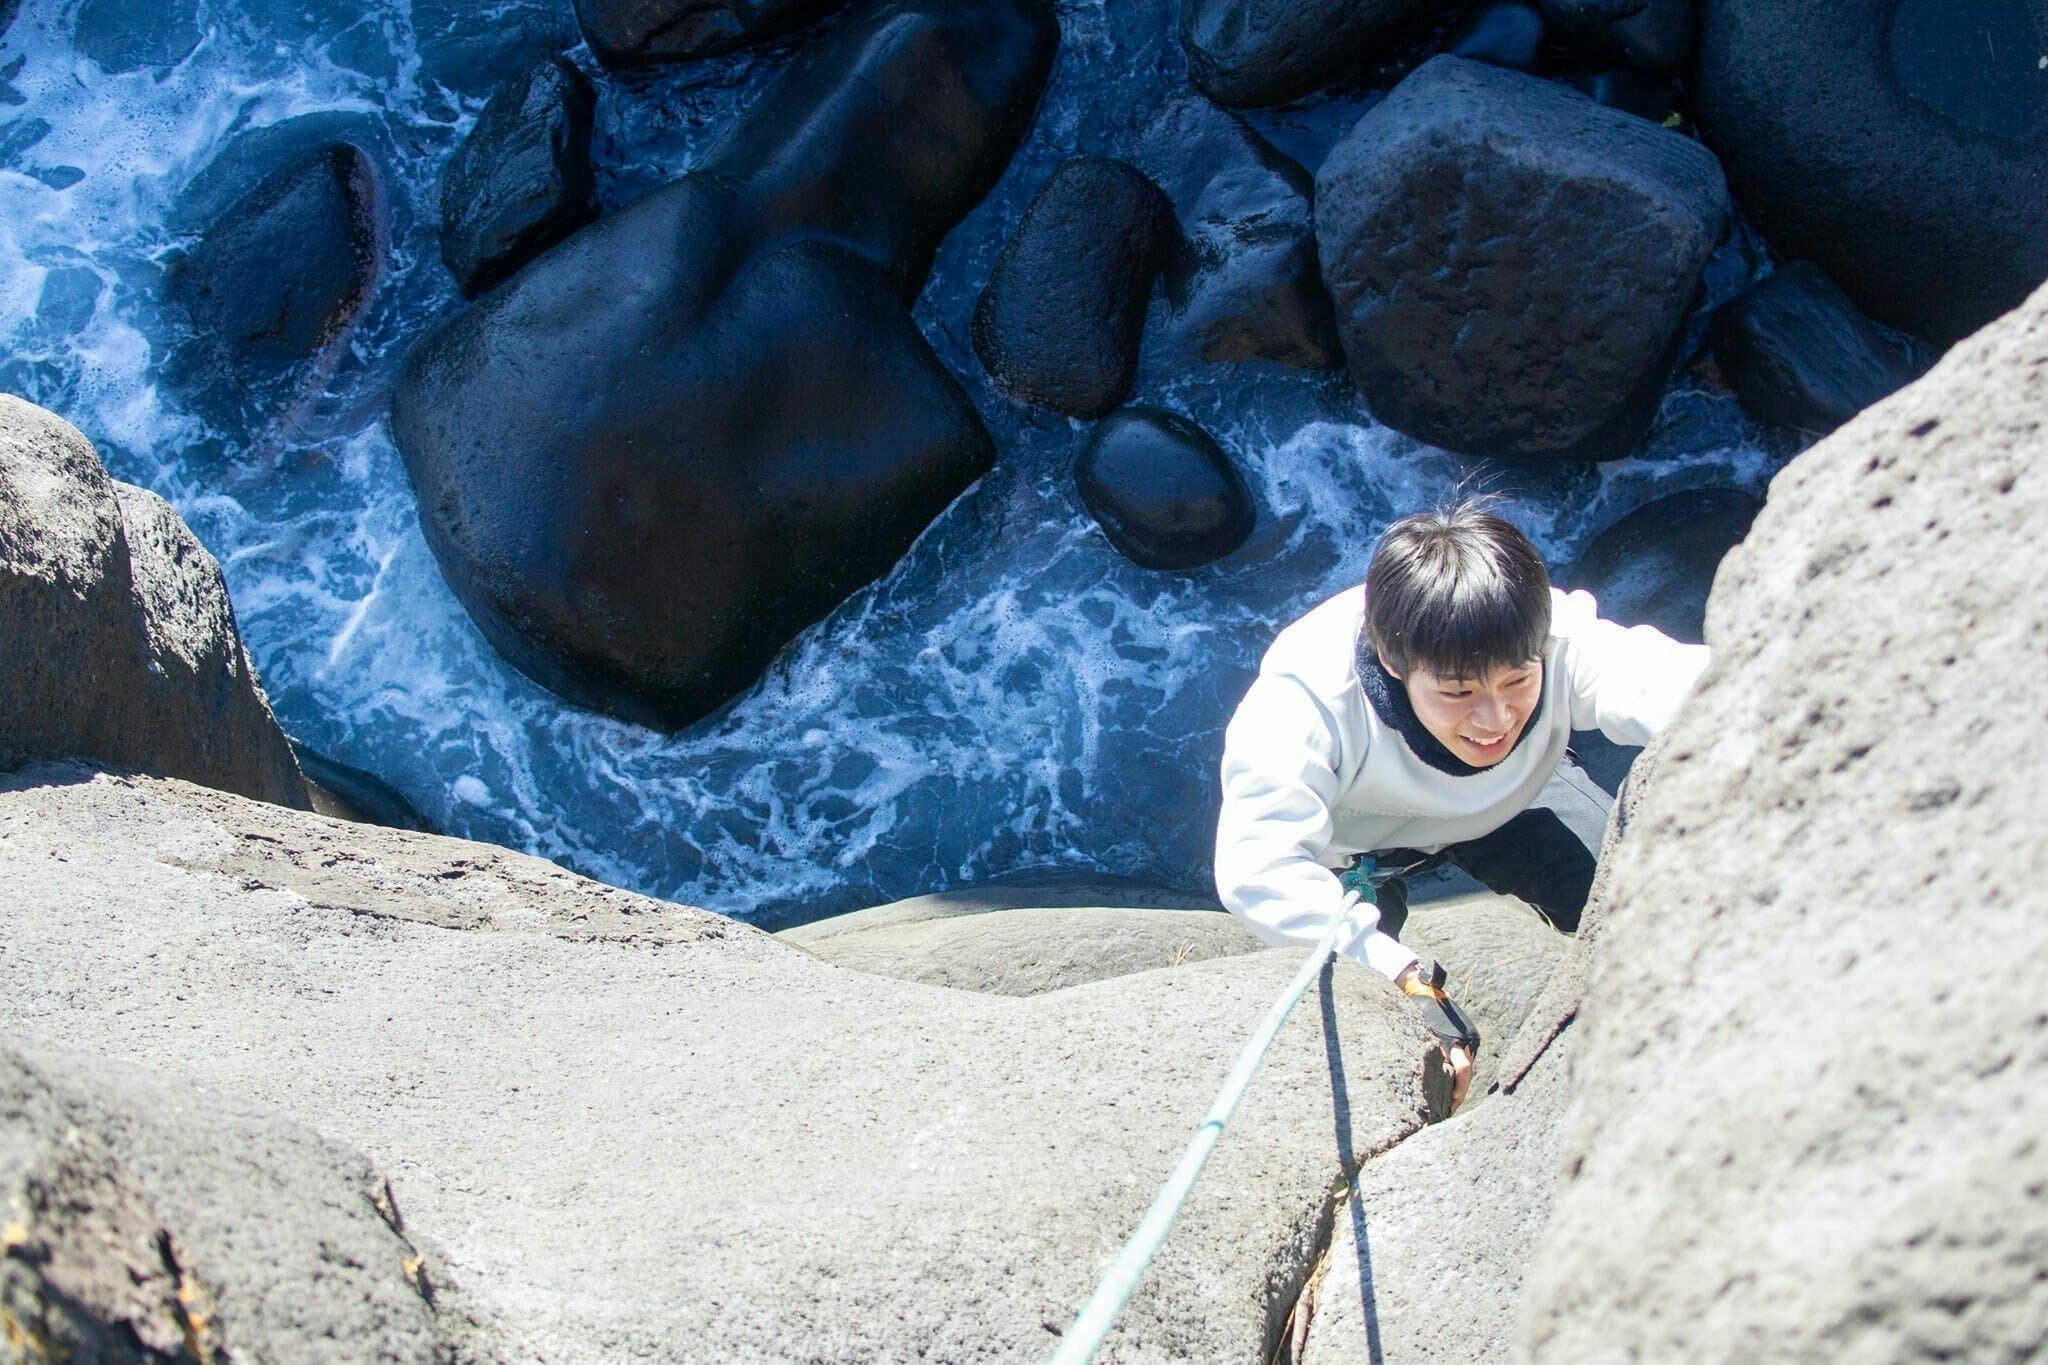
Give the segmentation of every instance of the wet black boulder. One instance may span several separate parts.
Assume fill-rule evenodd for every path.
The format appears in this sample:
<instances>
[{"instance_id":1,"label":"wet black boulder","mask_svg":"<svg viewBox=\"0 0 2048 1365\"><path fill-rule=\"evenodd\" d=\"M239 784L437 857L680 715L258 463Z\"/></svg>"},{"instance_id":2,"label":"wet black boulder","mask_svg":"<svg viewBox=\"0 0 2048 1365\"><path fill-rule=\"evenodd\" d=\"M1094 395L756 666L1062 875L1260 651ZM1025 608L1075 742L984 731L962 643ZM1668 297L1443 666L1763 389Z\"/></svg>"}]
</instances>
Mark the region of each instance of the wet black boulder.
<instances>
[{"instance_id":1,"label":"wet black boulder","mask_svg":"<svg viewBox=\"0 0 2048 1365\"><path fill-rule=\"evenodd\" d=\"M1664 81L1681 73L1693 50L1695 31L1694 0L1540 0L1553 29L1575 49L1597 63L1620 63Z\"/></svg>"},{"instance_id":2,"label":"wet black boulder","mask_svg":"<svg viewBox=\"0 0 2048 1365\"><path fill-rule=\"evenodd\" d=\"M967 397L934 356L908 314L940 237L993 185L1030 121L1058 39L1049 6L1012 0L902 0L869 6L805 49L693 173L580 231L427 335L405 359L394 400L393 430L417 491L424 530L450 584L489 639L522 670L571 699L652 723L680 725L707 714L747 685L792 636L890 567L931 518L990 465L992 445Z\"/></svg>"},{"instance_id":3,"label":"wet black boulder","mask_svg":"<svg viewBox=\"0 0 2048 1365\"><path fill-rule=\"evenodd\" d=\"M1662 124L1675 108L1675 92L1671 83L1650 76L1634 68L1623 66L1596 71L1577 73L1568 78L1569 84L1599 104Z\"/></svg>"},{"instance_id":4,"label":"wet black boulder","mask_svg":"<svg viewBox=\"0 0 2048 1365\"><path fill-rule=\"evenodd\" d=\"M1134 563L1149 569L1184 570L1208 564L1234 551L1250 535L1256 515L1252 497L1226 452L1200 427L1177 413L1134 405L1112 414L1097 425L1075 466L1075 479L1083 502L1115 548Z\"/></svg>"},{"instance_id":5,"label":"wet black boulder","mask_svg":"<svg viewBox=\"0 0 2048 1365\"><path fill-rule=\"evenodd\" d=\"M1599 603L1601 617L1629 626L1648 625L1683 643L1702 643L1707 600L1721 560L1745 538L1763 503L1756 497L1736 488L1690 489L1648 502L1606 529L1571 563L1552 575L1558 587L1591 591ZM1617 744L1597 731L1575 733L1571 744L1582 767L1607 791L1615 793L1638 749Z\"/></svg>"},{"instance_id":6,"label":"wet black boulder","mask_svg":"<svg viewBox=\"0 0 2048 1365\"><path fill-rule=\"evenodd\" d=\"M552 57L529 64L494 91L471 130L444 168L441 190L442 256L465 295L473 296L513 273L522 265L596 216L594 177L589 154L595 95L587 79L565 60Z\"/></svg>"},{"instance_id":7,"label":"wet black boulder","mask_svg":"<svg viewBox=\"0 0 2048 1365\"><path fill-rule=\"evenodd\" d=\"M1507 0L1474 8L1453 30L1444 47L1449 54L1521 71L1537 71L1543 63L1546 34L1545 14L1534 4L1521 0Z\"/></svg>"},{"instance_id":8,"label":"wet black boulder","mask_svg":"<svg viewBox=\"0 0 2048 1365\"><path fill-rule=\"evenodd\" d=\"M319 145L283 164L226 207L189 252L172 263L166 276L169 292L191 319L199 346L238 373L272 372L327 349L347 330L373 292L382 267L386 232L380 179L366 154L349 142Z\"/></svg>"},{"instance_id":9,"label":"wet black boulder","mask_svg":"<svg viewBox=\"0 0 2048 1365\"><path fill-rule=\"evenodd\" d=\"M1924 367L1907 340L1872 323L1820 269L1808 262L1790 262L1715 313L1711 334L1715 356L1721 372L1748 411L1760 420L1815 435L1825 434L1866 407L1916 379Z\"/></svg>"},{"instance_id":10,"label":"wet black boulder","mask_svg":"<svg viewBox=\"0 0 2048 1365\"><path fill-rule=\"evenodd\" d=\"M1871 317L1940 344L1950 344L2018 304L2048 273L2048 74L2048 0L1838 0L1822 5L1799 0L1704 0L1694 99L1701 133L1724 161L1738 202L1775 248L1819 264Z\"/></svg>"},{"instance_id":11,"label":"wet black boulder","mask_svg":"<svg viewBox=\"0 0 2048 1365\"><path fill-rule=\"evenodd\" d=\"M843 0L693 0L574 0L575 12L587 43L605 66L619 68L680 61L726 53L789 33L844 5Z\"/></svg>"},{"instance_id":12,"label":"wet black boulder","mask_svg":"<svg viewBox=\"0 0 2048 1365\"><path fill-rule=\"evenodd\" d=\"M1331 368L1343 361L1316 255L1311 177L1236 117L1197 95L1172 100L1149 124L1138 140L1132 159L1170 199L1179 230L1166 259L1164 274L1173 337L1205 361L1219 362L1265 359L1303 368Z\"/></svg>"},{"instance_id":13,"label":"wet black boulder","mask_svg":"<svg viewBox=\"0 0 2048 1365\"><path fill-rule=\"evenodd\" d=\"M1628 454L1649 426L1706 262L1723 232L1728 210L1725 184L1711 154L1698 144L1539 78L1442 55L1423 65L1359 122L1328 156L1316 180L1319 255L1353 378L1375 416L1401 431L1450 450L1514 458L1610 459Z\"/></svg>"},{"instance_id":14,"label":"wet black boulder","mask_svg":"<svg viewBox=\"0 0 2048 1365\"><path fill-rule=\"evenodd\" d=\"M1219 103L1234 108L1284 103L1315 91L1383 55L1414 28L1439 12L1428 0L1181 0L1179 34L1194 84Z\"/></svg>"},{"instance_id":15,"label":"wet black boulder","mask_svg":"<svg viewBox=\"0 0 2048 1365\"><path fill-rule=\"evenodd\" d=\"M1108 158L1078 155L1061 163L1032 201L1000 257L975 309L972 326L973 346L996 384L1014 398L1073 416L1090 417L1109 411L1127 395L1135 372L1148 298L1170 233L1171 209L1157 187L1133 166Z\"/></svg>"}]
</instances>

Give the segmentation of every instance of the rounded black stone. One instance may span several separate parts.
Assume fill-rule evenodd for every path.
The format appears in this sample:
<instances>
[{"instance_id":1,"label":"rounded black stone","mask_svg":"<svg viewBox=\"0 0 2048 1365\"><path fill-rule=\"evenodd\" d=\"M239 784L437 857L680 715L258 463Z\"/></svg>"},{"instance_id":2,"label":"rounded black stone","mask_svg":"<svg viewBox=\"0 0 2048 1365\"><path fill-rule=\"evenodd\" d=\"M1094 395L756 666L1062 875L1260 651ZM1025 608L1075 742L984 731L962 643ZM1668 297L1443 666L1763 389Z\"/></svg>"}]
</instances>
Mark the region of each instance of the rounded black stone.
<instances>
[{"instance_id":1,"label":"rounded black stone","mask_svg":"<svg viewBox=\"0 0 2048 1365\"><path fill-rule=\"evenodd\" d=\"M1542 64L1546 31L1543 12L1525 0L1508 0L1474 9L1452 32L1445 49L1450 54L1520 71L1533 72Z\"/></svg>"},{"instance_id":2,"label":"rounded black stone","mask_svg":"<svg viewBox=\"0 0 2048 1365\"><path fill-rule=\"evenodd\" d=\"M1824 272L1809 262L1791 262L1716 312L1711 330L1715 356L1722 373L1747 410L1763 421L1820 436L1914 379L1923 368L1903 337L1885 332L1861 314Z\"/></svg>"},{"instance_id":3,"label":"rounded black stone","mask_svg":"<svg viewBox=\"0 0 2048 1365\"><path fill-rule=\"evenodd\" d=\"M1097 425L1074 468L1081 499L1116 549L1134 563L1149 569L1183 570L1204 566L1229 554L1244 542L1254 526L1255 509L1251 494L1225 451L1200 427L1177 413L1134 405L1112 414Z\"/></svg>"},{"instance_id":4,"label":"rounded black stone","mask_svg":"<svg viewBox=\"0 0 2048 1365\"><path fill-rule=\"evenodd\" d=\"M1739 204L1779 252L1815 262L1872 318L1940 344L1951 343L2019 304L2048 273L2048 71L2048 0L1702 0L1701 38L1691 102L1703 137L1721 155Z\"/></svg>"},{"instance_id":5,"label":"rounded black stone","mask_svg":"<svg viewBox=\"0 0 2048 1365\"><path fill-rule=\"evenodd\" d=\"M1127 395L1134 375L1151 283L1157 273L1172 221L1170 206L1156 185L1125 162L1081 155L1062 163L1035 197L999 259L974 312L972 333L975 350L998 387L1017 399L1074 416L1091 417L1109 411Z\"/></svg>"},{"instance_id":6,"label":"rounded black stone","mask_svg":"<svg viewBox=\"0 0 2048 1365\"><path fill-rule=\"evenodd\" d=\"M1355 72L1385 54L1438 12L1427 0L1181 0L1179 33L1193 83L1217 103L1232 107L1264 106L1296 99Z\"/></svg>"},{"instance_id":7,"label":"rounded black stone","mask_svg":"<svg viewBox=\"0 0 2048 1365\"><path fill-rule=\"evenodd\" d=\"M1620 110L1661 125L1668 117L1674 108L1674 93L1670 84L1628 67L1617 67L1595 72L1578 74L1570 78L1568 83L1602 106Z\"/></svg>"},{"instance_id":8,"label":"rounded black stone","mask_svg":"<svg viewBox=\"0 0 2048 1365\"><path fill-rule=\"evenodd\" d=\"M1662 82L1680 74L1693 52L1695 33L1695 0L1541 0L1543 11L1556 32L1584 56L1596 62L1625 64Z\"/></svg>"}]
</instances>

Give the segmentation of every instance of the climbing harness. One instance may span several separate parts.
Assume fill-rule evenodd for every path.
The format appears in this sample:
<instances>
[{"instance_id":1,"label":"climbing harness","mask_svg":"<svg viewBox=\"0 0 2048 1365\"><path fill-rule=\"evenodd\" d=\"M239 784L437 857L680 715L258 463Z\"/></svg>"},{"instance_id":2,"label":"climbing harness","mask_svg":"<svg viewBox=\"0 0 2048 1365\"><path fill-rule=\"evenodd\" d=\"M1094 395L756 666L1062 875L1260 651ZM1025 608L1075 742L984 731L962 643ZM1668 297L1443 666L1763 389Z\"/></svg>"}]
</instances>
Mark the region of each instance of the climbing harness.
<instances>
[{"instance_id":1,"label":"climbing harness","mask_svg":"<svg viewBox=\"0 0 2048 1365\"><path fill-rule=\"evenodd\" d=\"M1195 1181L1239 1103L1251 1079L1290 1012L1341 944L1357 933L1352 919L1362 905L1375 903L1371 882L1361 879L1357 884L1346 883L1347 903L1244 1048L1175 1169L1069 1329L1051 1359L1053 1365L1084 1365L1092 1358L1171 1229Z\"/></svg>"}]
</instances>

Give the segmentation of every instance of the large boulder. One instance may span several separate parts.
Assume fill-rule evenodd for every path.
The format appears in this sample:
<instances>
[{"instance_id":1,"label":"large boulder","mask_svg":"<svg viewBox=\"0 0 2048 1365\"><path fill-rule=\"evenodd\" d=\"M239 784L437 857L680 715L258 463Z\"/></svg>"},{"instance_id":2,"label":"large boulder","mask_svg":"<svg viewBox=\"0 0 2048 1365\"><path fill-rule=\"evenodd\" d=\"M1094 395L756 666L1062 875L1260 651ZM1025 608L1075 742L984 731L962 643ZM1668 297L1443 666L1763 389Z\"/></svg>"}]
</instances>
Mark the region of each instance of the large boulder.
<instances>
[{"instance_id":1,"label":"large boulder","mask_svg":"<svg viewBox=\"0 0 2048 1365\"><path fill-rule=\"evenodd\" d=\"M303 809L307 802L302 779L242 645L219 566L161 497L109 479L89 441L62 419L10 395L0 394L0 640L0 768L39 758L75 756L172 776Z\"/></svg>"},{"instance_id":2,"label":"large boulder","mask_svg":"<svg viewBox=\"0 0 2048 1365\"><path fill-rule=\"evenodd\" d=\"M1301 368L1330 368L1342 363L1329 298L1322 283L1315 247L1311 177L1239 119L1198 96L1183 96L1168 103L1138 137L1132 159L1170 199L1180 231L1164 267L1170 337L1208 362L1266 359Z\"/></svg>"},{"instance_id":3,"label":"large boulder","mask_svg":"<svg viewBox=\"0 0 2048 1365\"><path fill-rule=\"evenodd\" d=\"M1291 949L1194 962L1022 999L938 988L848 971L721 917L604 888L544 862L480 844L323 820L178 783L48 766L0 782L0 1032L134 1061L174 1084L233 1094L357 1148L387 1174L408 1235L434 1247L469 1316L507 1341L506 1358L562 1361L1033 1357L1053 1346L1178 1157L1249 1029L1299 968ZM1286 1024L1166 1246L1113 1334L1103 1359L1263 1359L1315 1258L1343 1162L1366 1160L1420 1127L1445 1097L1424 1084L1434 1049L1412 1006L1368 970L1338 963Z\"/></svg>"},{"instance_id":4,"label":"large boulder","mask_svg":"<svg viewBox=\"0 0 2048 1365\"><path fill-rule=\"evenodd\" d=\"M1904 339L1884 331L1865 317L1822 270L1808 262L1790 262L1717 311L1711 328L1716 363L1747 411L1762 421L1814 435L1824 435L1864 408L1911 382L1923 368Z\"/></svg>"},{"instance_id":5,"label":"large boulder","mask_svg":"<svg viewBox=\"0 0 2048 1365\"><path fill-rule=\"evenodd\" d=\"M595 97L588 80L576 68L557 56L530 63L496 89L442 173L442 256L466 296L482 292L597 215L590 147Z\"/></svg>"},{"instance_id":6,"label":"large boulder","mask_svg":"<svg viewBox=\"0 0 2048 1365\"><path fill-rule=\"evenodd\" d=\"M1725 184L1711 154L1695 142L1525 74L1440 55L1421 67L1360 121L1327 157L1316 180L1319 255L1353 377L1376 417L1407 434L1452 450L1505 457L1599 459L1628 455L1649 427L1706 263L1721 237L1728 210Z\"/></svg>"},{"instance_id":7,"label":"large boulder","mask_svg":"<svg viewBox=\"0 0 2048 1365\"><path fill-rule=\"evenodd\" d=\"M1182 0L1178 33L1187 57L1191 81L1218 103L1234 107L1271 105L1302 97L1364 66L1435 13L1426 0Z\"/></svg>"},{"instance_id":8,"label":"large boulder","mask_svg":"<svg viewBox=\"0 0 2048 1365\"><path fill-rule=\"evenodd\" d=\"M593 52L607 67L626 68L689 60L727 53L789 33L840 7L846 0L749 0L736 4L728 0L573 0L577 20Z\"/></svg>"},{"instance_id":9,"label":"large boulder","mask_svg":"<svg viewBox=\"0 0 2048 1365\"><path fill-rule=\"evenodd\" d=\"M1224 449L1203 429L1177 412L1134 405L1099 422L1075 464L1075 479L1082 501L1115 548L1134 563L1149 569L1182 570L1200 567L1228 555L1244 543L1255 523L1257 509L1247 486Z\"/></svg>"},{"instance_id":10,"label":"large boulder","mask_svg":"<svg viewBox=\"0 0 2048 1365\"><path fill-rule=\"evenodd\" d=\"M990 465L993 447L971 404L908 315L939 239L995 180L1028 125L1058 37L1050 10L1035 0L883 0L850 17L803 51L694 173L579 232L419 341L405 359L394 397L393 430L417 492L424 532L455 592L492 643L526 673L573 700L651 723L678 725L706 715L754 679L784 642L890 567L935 514Z\"/></svg>"},{"instance_id":11,"label":"large boulder","mask_svg":"<svg viewBox=\"0 0 2048 1365\"><path fill-rule=\"evenodd\" d=\"M387 1184L362 1156L327 1141L308 1128L224 1095L72 1051L25 1050L0 1042L0 1321L13 1360L266 1360L341 1359L387 1362L425 1362L462 1358L477 1341L447 1298L450 1287L437 1261L409 1240Z\"/></svg>"},{"instance_id":12,"label":"large boulder","mask_svg":"<svg viewBox=\"0 0 2048 1365\"><path fill-rule=\"evenodd\" d=\"M1170 207L1158 188L1132 165L1108 158L1076 155L1061 163L1035 196L1002 253L977 304L971 325L974 348L997 386L1018 400L1077 417L1100 417L1128 394L1136 369L1147 304L1171 229Z\"/></svg>"},{"instance_id":13,"label":"large boulder","mask_svg":"<svg viewBox=\"0 0 2048 1365\"><path fill-rule=\"evenodd\" d=\"M1874 318L1941 344L1951 343L2018 304L2048 271L2048 88L2038 64L2048 48L2048 0L1846 0L1819 6L1800 0L1702 0L1701 44L1693 99L1702 135L1720 153L1743 209L1780 251L1817 262Z\"/></svg>"},{"instance_id":14,"label":"large boulder","mask_svg":"<svg viewBox=\"0 0 2048 1365\"><path fill-rule=\"evenodd\" d=\"M1535 1361L1670 1358L1702 1352L1747 1360L2021 1360L2038 1353L2048 1315L2048 941L2048 841L2039 837L2048 752L2037 740L2048 666L2048 600L2042 597L2048 469L2039 456L2048 414L2048 289L1951 353L1923 379L1853 419L1781 471L1747 540L1723 564L1707 612L1715 662L1661 742L1661 764L1611 861L1607 928L1583 1019L1562 1184L1526 1290L1521 1338Z\"/></svg>"},{"instance_id":15,"label":"large boulder","mask_svg":"<svg viewBox=\"0 0 2048 1365\"><path fill-rule=\"evenodd\" d=\"M232 375L270 373L328 350L345 334L373 292L383 264L385 229L382 184L368 157L351 142L331 142L315 148L278 168L225 210L190 251L173 262L166 276L169 292L190 317L197 344Z\"/></svg>"}]
</instances>

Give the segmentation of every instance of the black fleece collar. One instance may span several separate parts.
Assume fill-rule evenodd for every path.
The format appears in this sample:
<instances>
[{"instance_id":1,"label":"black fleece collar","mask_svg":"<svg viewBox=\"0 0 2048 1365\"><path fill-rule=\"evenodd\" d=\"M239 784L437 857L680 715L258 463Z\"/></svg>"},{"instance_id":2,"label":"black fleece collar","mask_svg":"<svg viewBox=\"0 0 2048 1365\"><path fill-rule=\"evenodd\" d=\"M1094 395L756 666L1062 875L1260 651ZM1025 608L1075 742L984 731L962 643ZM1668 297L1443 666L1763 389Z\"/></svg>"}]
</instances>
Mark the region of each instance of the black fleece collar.
<instances>
[{"instance_id":1,"label":"black fleece collar","mask_svg":"<svg viewBox=\"0 0 2048 1365\"><path fill-rule=\"evenodd\" d=\"M1355 645L1356 669L1365 697L1382 723L1397 733L1427 766L1453 776L1470 776L1489 772L1499 764L1483 768L1464 762L1428 731L1414 710L1402 681L1385 669L1363 629ZM1510 756L1526 741L1541 717L1551 689L1550 671L1546 666L1539 701L1510 750Z\"/></svg>"}]
</instances>

